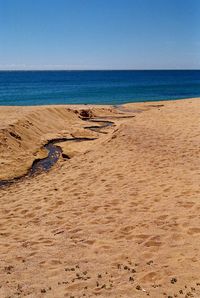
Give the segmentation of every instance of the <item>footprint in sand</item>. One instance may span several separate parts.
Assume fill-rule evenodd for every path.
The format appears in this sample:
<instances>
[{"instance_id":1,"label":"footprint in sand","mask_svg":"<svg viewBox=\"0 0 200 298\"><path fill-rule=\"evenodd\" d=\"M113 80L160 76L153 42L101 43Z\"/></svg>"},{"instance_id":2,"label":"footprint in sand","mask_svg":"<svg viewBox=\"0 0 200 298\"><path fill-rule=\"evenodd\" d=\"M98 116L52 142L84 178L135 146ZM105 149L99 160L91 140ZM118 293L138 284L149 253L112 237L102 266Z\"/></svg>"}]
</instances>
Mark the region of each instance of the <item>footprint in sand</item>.
<instances>
[{"instance_id":1,"label":"footprint in sand","mask_svg":"<svg viewBox=\"0 0 200 298\"><path fill-rule=\"evenodd\" d=\"M194 227L193 228L189 228L187 232L189 235L193 235L198 234L200 233L200 228Z\"/></svg>"},{"instance_id":2,"label":"footprint in sand","mask_svg":"<svg viewBox=\"0 0 200 298\"><path fill-rule=\"evenodd\" d=\"M141 282L151 282L158 281L159 277L159 275L155 272L151 271L153 272L150 272L146 274L141 278Z\"/></svg>"},{"instance_id":3,"label":"footprint in sand","mask_svg":"<svg viewBox=\"0 0 200 298\"><path fill-rule=\"evenodd\" d=\"M157 248L155 247L159 248L161 245L162 247L162 242L160 240L160 236L153 236L153 237L148 240L148 241L144 243L144 246L149 247L153 247Z\"/></svg>"}]
</instances>

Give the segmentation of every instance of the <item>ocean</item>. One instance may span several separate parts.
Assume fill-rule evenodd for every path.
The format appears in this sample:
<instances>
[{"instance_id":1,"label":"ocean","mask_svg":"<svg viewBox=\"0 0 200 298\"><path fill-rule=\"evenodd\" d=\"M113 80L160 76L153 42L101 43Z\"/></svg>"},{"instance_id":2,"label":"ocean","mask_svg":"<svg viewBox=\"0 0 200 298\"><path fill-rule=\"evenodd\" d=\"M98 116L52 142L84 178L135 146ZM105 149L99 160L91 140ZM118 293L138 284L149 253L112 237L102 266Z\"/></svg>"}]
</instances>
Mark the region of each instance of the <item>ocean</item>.
<instances>
[{"instance_id":1,"label":"ocean","mask_svg":"<svg viewBox=\"0 0 200 298\"><path fill-rule=\"evenodd\" d=\"M121 104L129 102L155 101L168 100L196 97L200 97L200 70L133 70L126 70L124 71L0 71L0 105L23 105L27 106L32 105L63 104Z\"/></svg>"}]
</instances>

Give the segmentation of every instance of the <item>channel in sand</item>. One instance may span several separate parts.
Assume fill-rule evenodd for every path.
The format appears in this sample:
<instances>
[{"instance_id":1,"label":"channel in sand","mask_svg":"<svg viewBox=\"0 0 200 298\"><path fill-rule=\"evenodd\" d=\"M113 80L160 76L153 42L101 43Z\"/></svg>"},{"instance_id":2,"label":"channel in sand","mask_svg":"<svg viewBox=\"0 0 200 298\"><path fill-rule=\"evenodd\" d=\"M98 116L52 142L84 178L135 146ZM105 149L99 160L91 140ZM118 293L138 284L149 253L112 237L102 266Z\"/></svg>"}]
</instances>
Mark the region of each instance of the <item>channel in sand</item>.
<instances>
[{"instance_id":1,"label":"channel in sand","mask_svg":"<svg viewBox=\"0 0 200 298\"><path fill-rule=\"evenodd\" d=\"M61 154L64 159L70 159L70 157L66 154L62 154L62 149L58 144L64 142L79 142L92 141L96 139L97 138L66 138L61 138L52 139L49 142L42 147L49 153L46 157L38 159L35 159L31 167L26 174L12 179L4 180L0 180L0 187L11 185L12 183L17 182L25 178L34 176L40 174L40 173L49 171L57 162L61 156ZM106 134L108 132L103 132L102 129L113 126L115 122L104 120L85 118L83 118L82 120L94 123L95 122L100 124L102 125L83 127L86 129L100 133L104 133Z\"/></svg>"}]
</instances>

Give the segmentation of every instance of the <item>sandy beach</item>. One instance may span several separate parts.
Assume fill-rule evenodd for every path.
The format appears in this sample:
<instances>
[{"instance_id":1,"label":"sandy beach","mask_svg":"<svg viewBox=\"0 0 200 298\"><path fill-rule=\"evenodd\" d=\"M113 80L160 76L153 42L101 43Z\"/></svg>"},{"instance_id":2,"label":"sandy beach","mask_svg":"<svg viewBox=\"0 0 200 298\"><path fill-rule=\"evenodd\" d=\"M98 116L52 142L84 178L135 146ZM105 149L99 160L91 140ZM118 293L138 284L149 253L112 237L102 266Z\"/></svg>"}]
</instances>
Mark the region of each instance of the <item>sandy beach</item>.
<instances>
[{"instance_id":1,"label":"sandy beach","mask_svg":"<svg viewBox=\"0 0 200 298\"><path fill-rule=\"evenodd\" d=\"M10 180L20 176L19 181L0 187L0 297L72 297L154 297L200 297L200 121L200 98L183 100L127 104L117 108L110 106L69 106L1 107L0 114L0 180ZM62 153L58 160L50 170L31 177L26 176L34 161L46 157L48 153L44 146L47 142L60 138L67 139L58 144L62 149ZM90 123L89 119L113 122L113 125L104 127L100 131L86 128L93 126L101 126L101 122ZM87 138L78 142L66 140Z\"/></svg>"}]
</instances>

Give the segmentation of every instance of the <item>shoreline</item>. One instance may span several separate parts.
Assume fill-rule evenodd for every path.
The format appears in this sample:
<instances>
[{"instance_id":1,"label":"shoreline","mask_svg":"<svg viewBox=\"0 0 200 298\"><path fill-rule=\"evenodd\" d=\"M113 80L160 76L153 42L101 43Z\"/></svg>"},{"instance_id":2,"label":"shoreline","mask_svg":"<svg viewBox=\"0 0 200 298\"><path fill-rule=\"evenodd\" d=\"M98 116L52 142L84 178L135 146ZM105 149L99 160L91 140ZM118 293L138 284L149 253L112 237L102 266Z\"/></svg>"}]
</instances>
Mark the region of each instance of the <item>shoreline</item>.
<instances>
[{"instance_id":1,"label":"shoreline","mask_svg":"<svg viewBox=\"0 0 200 298\"><path fill-rule=\"evenodd\" d=\"M109 108L107 107L121 106L129 104L147 104L167 102L172 102L190 100L195 100L200 99L200 96L196 96L198 97L188 97L172 99L154 100L143 101L135 102L128 102L130 101L120 104L86 104L88 103L82 104L63 104L65 103L58 104L54 104L28 105L0 105L0 107L5 108L37 108L41 107L45 108L50 107L58 107L85 108L90 107L88 108L96 107Z\"/></svg>"}]
</instances>

